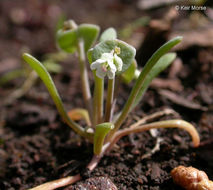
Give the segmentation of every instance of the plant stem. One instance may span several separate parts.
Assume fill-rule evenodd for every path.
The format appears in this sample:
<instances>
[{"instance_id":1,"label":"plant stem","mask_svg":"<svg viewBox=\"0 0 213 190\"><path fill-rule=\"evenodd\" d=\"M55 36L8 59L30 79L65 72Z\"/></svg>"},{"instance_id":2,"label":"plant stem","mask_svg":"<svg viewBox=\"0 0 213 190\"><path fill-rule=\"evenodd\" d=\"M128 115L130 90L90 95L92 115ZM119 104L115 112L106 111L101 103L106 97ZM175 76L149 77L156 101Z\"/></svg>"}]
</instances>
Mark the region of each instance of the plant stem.
<instances>
[{"instance_id":1,"label":"plant stem","mask_svg":"<svg viewBox=\"0 0 213 190\"><path fill-rule=\"evenodd\" d=\"M102 157L102 155L93 155L93 157L89 164L88 163L87 167L90 171L94 170L94 169L98 164L100 160Z\"/></svg>"},{"instance_id":2,"label":"plant stem","mask_svg":"<svg viewBox=\"0 0 213 190\"><path fill-rule=\"evenodd\" d=\"M139 120L135 123L130 126L130 128L135 128L133 127L141 126L141 125L152 121L158 119L163 116L170 115L177 116L178 118L179 114L172 109L168 108L165 109L146 116Z\"/></svg>"},{"instance_id":3,"label":"plant stem","mask_svg":"<svg viewBox=\"0 0 213 190\"><path fill-rule=\"evenodd\" d=\"M146 77L157 62L161 57L182 40L182 37L177 37L169 41L159 48L152 56L147 62L141 73L138 78L134 86L126 103L119 117L116 121L115 124L115 128L109 133L108 138L109 140L113 135L119 128L126 118L128 114L131 110L133 105L140 90L144 84Z\"/></svg>"},{"instance_id":4,"label":"plant stem","mask_svg":"<svg viewBox=\"0 0 213 190\"><path fill-rule=\"evenodd\" d=\"M80 71L82 87L83 96L86 107L89 113L90 119L92 116L92 104L90 88L88 75L86 66L86 62L84 46L84 42L81 40L79 40L78 47L79 63L80 67Z\"/></svg>"},{"instance_id":5,"label":"plant stem","mask_svg":"<svg viewBox=\"0 0 213 190\"><path fill-rule=\"evenodd\" d=\"M194 126L187 122L182 120L166 120L168 121L164 121L154 122L149 124L141 125L140 126L127 128L117 131L111 139L110 144L111 145L107 148L107 152L108 151L116 144L118 140L124 136L128 135L132 133L136 133L145 131L156 128L179 128L187 131L191 136L193 141L194 147L198 147L200 143L200 140L199 135L197 131Z\"/></svg>"},{"instance_id":6,"label":"plant stem","mask_svg":"<svg viewBox=\"0 0 213 190\"><path fill-rule=\"evenodd\" d=\"M114 93L114 88L115 80L114 78L112 79L108 79L108 87L106 101L105 116L105 122L111 122L111 118L113 113L112 112L113 97Z\"/></svg>"},{"instance_id":7,"label":"plant stem","mask_svg":"<svg viewBox=\"0 0 213 190\"><path fill-rule=\"evenodd\" d=\"M119 128L123 122L126 118L136 97L138 92L139 92L140 88L140 81L142 81L138 79L132 90L130 95L122 111L120 116L119 117L116 121L114 125L115 127L108 135L107 139L110 139L113 135Z\"/></svg>"},{"instance_id":8,"label":"plant stem","mask_svg":"<svg viewBox=\"0 0 213 190\"><path fill-rule=\"evenodd\" d=\"M95 82L94 92L93 99L93 126L96 126L97 124L102 122L103 112L103 102L104 86L104 80L96 76L96 75L94 72Z\"/></svg>"},{"instance_id":9,"label":"plant stem","mask_svg":"<svg viewBox=\"0 0 213 190\"><path fill-rule=\"evenodd\" d=\"M16 99L20 98L21 97L29 91L35 83L38 78L38 76L35 71L31 71L28 76L24 83L23 84L19 89L17 89L11 93L9 97L7 97L7 99L5 101L5 105L10 104Z\"/></svg>"},{"instance_id":10,"label":"plant stem","mask_svg":"<svg viewBox=\"0 0 213 190\"><path fill-rule=\"evenodd\" d=\"M69 185L74 183L80 180L81 178L80 174L78 174L74 176L70 176L63 178L59 179L45 183L33 188L29 189L30 190L54 190L54 189Z\"/></svg>"},{"instance_id":11,"label":"plant stem","mask_svg":"<svg viewBox=\"0 0 213 190\"><path fill-rule=\"evenodd\" d=\"M81 175L79 174L78 174L74 176L70 176L63 178L62 178L52 181L45 183L33 188L29 189L30 190L52 190L69 185L70 185L82 179ZM90 162L87 166L87 168L91 171L95 169L95 168L98 164L102 156L103 155L97 156L99 155L94 155L91 161Z\"/></svg>"}]
</instances>

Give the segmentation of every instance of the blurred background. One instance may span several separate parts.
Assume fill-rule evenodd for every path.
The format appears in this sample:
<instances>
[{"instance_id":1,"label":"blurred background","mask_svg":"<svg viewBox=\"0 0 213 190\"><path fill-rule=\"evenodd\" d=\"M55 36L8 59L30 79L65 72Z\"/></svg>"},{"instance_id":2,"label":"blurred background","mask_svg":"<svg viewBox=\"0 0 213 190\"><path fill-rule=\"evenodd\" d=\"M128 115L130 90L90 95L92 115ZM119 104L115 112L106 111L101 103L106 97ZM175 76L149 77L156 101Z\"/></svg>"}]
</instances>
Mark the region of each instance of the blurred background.
<instances>
[{"instance_id":1,"label":"blurred background","mask_svg":"<svg viewBox=\"0 0 213 190\"><path fill-rule=\"evenodd\" d=\"M180 71L184 63L186 67L181 73L182 77L188 77L187 68L192 72L190 76L192 81L189 85L193 83L193 76L200 73L200 69L204 71L209 71L212 75L212 63L213 57L212 53L213 41L213 10L212 6L213 2L209 0L106 0L35 0L27 0L29 1L19 0L14 1L8 0L0 0L0 91L2 96L6 96L10 87L15 88L21 86L26 77L30 77L25 64L24 66L20 56L24 52L28 52L44 62L53 63L58 63L66 59L66 55L59 54L55 43L55 35L57 30L63 25L63 21L70 19L75 20L78 24L85 23L91 23L100 25L102 31L109 27L114 27L118 32L118 37L136 47L137 51L136 58L139 66L143 66L156 49L168 40L175 36L180 35L184 38L181 44L174 49L181 58L175 61L178 66ZM49 68L58 73L61 65L54 65ZM9 102L22 96L26 92L18 92ZM199 67L195 66L196 62L204 63ZM176 90L184 89L179 85ZM24 76L23 80L19 77ZM193 66L197 67L193 70ZM175 71L177 76L178 71ZM170 85L177 85L176 83ZM33 84L26 84L29 86Z\"/></svg>"},{"instance_id":2,"label":"blurred background","mask_svg":"<svg viewBox=\"0 0 213 190\"><path fill-rule=\"evenodd\" d=\"M187 48L194 45L206 47L212 46L212 27L213 19L212 0L188 0L184 1L174 0L171 1L165 0L97 0L27 0L29 1L19 0L13 1L9 0L0 0L0 59L2 68L3 63L7 62L7 65L20 61L20 53L27 50L37 56L42 54L56 51L55 41L54 37L56 30L60 27L63 20L72 19L79 23L92 23L100 25L102 30L108 27L115 27L119 32L119 38L127 40L138 48L144 50L145 57L149 57L150 53L146 53L153 50L172 36L179 35L187 36L182 44L182 48ZM204 11L182 10L178 10L179 5L181 9L181 5L201 5ZM145 59L142 54L137 57L141 56ZM145 48L140 46L147 46ZM1 67L0 74L2 69Z\"/></svg>"}]
</instances>

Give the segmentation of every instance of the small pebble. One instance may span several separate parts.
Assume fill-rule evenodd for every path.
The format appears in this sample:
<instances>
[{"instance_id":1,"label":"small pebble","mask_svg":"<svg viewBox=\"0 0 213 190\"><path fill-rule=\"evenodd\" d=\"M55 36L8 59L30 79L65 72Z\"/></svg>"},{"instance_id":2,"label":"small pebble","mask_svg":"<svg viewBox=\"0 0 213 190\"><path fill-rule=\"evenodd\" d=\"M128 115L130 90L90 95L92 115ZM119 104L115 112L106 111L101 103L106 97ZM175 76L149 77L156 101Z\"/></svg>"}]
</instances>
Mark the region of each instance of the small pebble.
<instances>
[{"instance_id":1,"label":"small pebble","mask_svg":"<svg viewBox=\"0 0 213 190\"><path fill-rule=\"evenodd\" d=\"M64 189L67 190L117 190L117 187L115 185L109 178L105 177L92 177L94 178L90 178L83 182L76 185L70 186Z\"/></svg>"}]
</instances>

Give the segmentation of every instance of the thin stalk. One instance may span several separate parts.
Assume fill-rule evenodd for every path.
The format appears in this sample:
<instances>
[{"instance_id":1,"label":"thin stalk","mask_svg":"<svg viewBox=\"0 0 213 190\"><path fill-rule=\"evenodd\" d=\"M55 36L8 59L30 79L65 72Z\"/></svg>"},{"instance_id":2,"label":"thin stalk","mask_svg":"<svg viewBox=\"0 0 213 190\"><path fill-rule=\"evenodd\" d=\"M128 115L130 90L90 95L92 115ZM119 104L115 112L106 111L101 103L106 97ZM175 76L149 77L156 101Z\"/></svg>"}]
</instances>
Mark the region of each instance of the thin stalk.
<instances>
[{"instance_id":1,"label":"thin stalk","mask_svg":"<svg viewBox=\"0 0 213 190\"><path fill-rule=\"evenodd\" d=\"M139 83L142 81L138 79L132 90L130 95L120 115L117 120L116 120L114 125L115 127L108 135L107 139L110 139L113 135L119 128L123 122L126 118L136 97L143 83ZM144 80L145 76L144 78L141 80Z\"/></svg>"},{"instance_id":2,"label":"thin stalk","mask_svg":"<svg viewBox=\"0 0 213 190\"><path fill-rule=\"evenodd\" d=\"M163 128L177 128L182 129L186 131L191 135L194 146L194 147L198 147L200 143L200 140L199 135L197 131L194 126L187 122L182 120L166 120L168 121L163 121L155 122L148 124L140 125L140 126L127 128L117 131L114 135L110 140L110 145L107 149L107 151L111 151L109 150L116 144L118 140L124 136L128 135L132 133L137 133L145 131L152 129Z\"/></svg>"},{"instance_id":3,"label":"thin stalk","mask_svg":"<svg viewBox=\"0 0 213 190\"><path fill-rule=\"evenodd\" d=\"M112 112L113 97L114 93L114 88L115 80L114 78L112 79L108 79L108 87L106 101L105 116L105 122L111 122L111 118L113 113Z\"/></svg>"},{"instance_id":4,"label":"thin stalk","mask_svg":"<svg viewBox=\"0 0 213 190\"><path fill-rule=\"evenodd\" d=\"M93 157L89 164L88 163L87 168L91 171L93 171L96 166L97 166L99 162L102 157L102 155L93 155Z\"/></svg>"},{"instance_id":5,"label":"thin stalk","mask_svg":"<svg viewBox=\"0 0 213 190\"><path fill-rule=\"evenodd\" d=\"M0 86L4 85L5 84L10 81L19 77L25 76L24 70L22 69L16 69L14 70L13 70L7 73L2 75L0 78Z\"/></svg>"},{"instance_id":6,"label":"thin stalk","mask_svg":"<svg viewBox=\"0 0 213 190\"><path fill-rule=\"evenodd\" d=\"M29 74L29 75L21 87L10 94L10 96L6 99L5 104L9 104L13 102L16 98L17 99L21 97L29 91L35 83L38 78L38 76L35 71L31 71Z\"/></svg>"},{"instance_id":7,"label":"thin stalk","mask_svg":"<svg viewBox=\"0 0 213 190\"><path fill-rule=\"evenodd\" d=\"M119 75L114 79L116 79L115 82L115 86L114 95L114 99L117 99L120 88L121 82L122 78L121 80L121 75Z\"/></svg>"},{"instance_id":8,"label":"thin stalk","mask_svg":"<svg viewBox=\"0 0 213 190\"><path fill-rule=\"evenodd\" d=\"M156 112L152 114L146 116L139 120L135 123L130 126L132 128L136 127L141 125L152 121L158 119L163 116L170 115L177 116L178 118L179 114L172 109L167 108L161 111Z\"/></svg>"},{"instance_id":9,"label":"thin stalk","mask_svg":"<svg viewBox=\"0 0 213 190\"><path fill-rule=\"evenodd\" d=\"M158 49L152 56L148 61L143 69L143 70L139 76L134 86L126 103L119 117L116 121L115 123L115 127L110 133L108 136L108 139L110 139L113 135L119 128L126 118L128 114L131 110L132 106L133 105L140 90L144 84L147 74L148 74L160 58L166 53L173 47L180 42L182 38L181 37L177 37L169 41Z\"/></svg>"},{"instance_id":10,"label":"thin stalk","mask_svg":"<svg viewBox=\"0 0 213 190\"><path fill-rule=\"evenodd\" d=\"M69 177L62 178L45 183L33 188L29 189L30 190L52 190L69 185L73 184L78 181L82 179L81 175L79 174L78 174L74 176L67 176ZM94 155L92 159L88 165L87 164L87 168L91 171L93 171L98 164L102 156L102 155L100 156Z\"/></svg>"},{"instance_id":11,"label":"thin stalk","mask_svg":"<svg viewBox=\"0 0 213 190\"><path fill-rule=\"evenodd\" d=\"M103 103L104 87L104 80L96 76L96 75L94 72L95 82L94 92L93 99L93 126L96 126L97 124L102 122L103 112Z\"/></svg>"},{"instance_id":12,"label":"thin stalk","mask_svg":"<svg viewBox=\"0 0 213 190\"><path fill-rule=\"evenodd\" d=\"M33 188L29 189L30 190L53 190L57 188L63 187L74 183L80 180L81 178L80 174L78 174L74 176L70 176L63 178L59 179L45 183Z\"/></svg>"},{"instance_id":13,"label":"thin stalk","mask_svg":"<svg viewBox=\"0 0 213 190\"><path fill-rule=\"evenodd\" d=\"M87 109L89 113L90 119L92 118L92 104L90 88L88 75L86 66L86 62L84 46L84 42L81 40L79 40L78 47L79 64L80 68L80 73L82 86L83 98Z\"/></svg>"}]
</instances>

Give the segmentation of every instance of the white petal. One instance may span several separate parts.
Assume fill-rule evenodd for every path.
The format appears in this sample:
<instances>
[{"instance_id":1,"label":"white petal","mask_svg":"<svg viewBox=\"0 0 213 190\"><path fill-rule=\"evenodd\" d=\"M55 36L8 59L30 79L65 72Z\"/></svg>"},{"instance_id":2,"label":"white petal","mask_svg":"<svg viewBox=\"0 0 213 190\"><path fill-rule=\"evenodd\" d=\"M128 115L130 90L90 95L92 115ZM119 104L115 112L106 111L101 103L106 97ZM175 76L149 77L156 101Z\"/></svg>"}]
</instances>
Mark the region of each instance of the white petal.
<instances>
[{"instance_id":1,"label":"white petal","mask_svg":"<svg viewBox=\"0 0 213 190\"><path fill-rule=\"evenodd\" d=\"M107 62L106 61L102 59L98 59L94 62L98 62L100 64L105 63L103 62Z\"/></svg>"},{"instance_id":2,"label":"white petal","mask_svg":"<svg viewBox=\"0 0 213 190\"><path fill-rule=\"evenodd\" d=\"M109 79L113 79L115 76L115 72L114 72L110 70L108 70L107 73L107 75Z\"/></svg>"},{"instance_id":3,"label":"white petal","mask_svg":"<svg viewBox=\"0 0 213 190\"><path fill-rule=\"evenodd\" d=\"M101 59L105 60L106 61L114 59L113 58L113 54L111 53L103 53L101 57Z\"/></svg>"},{"instance_id":4,"label":"white petal","mask_svg":"<svg viewBox=\"0 0 213 190\"><path fill-rule=\"evenodd\" d=\"M98 76L100 78L104 78L106 76L106 72L103 71L101 67L98 67L96 71L96 76Z\"/></svg>"},{"instance_id":5,"label":"white petal","mask_svg":"<svg viewBox=\"0 0 213 190\"><path fill-rule=\"evenodd\" d=\"M98 68L98 65L101 63L99 63L95 61L96 62L93 62L90 66L91 70L94 70Z\"/></svg>"},{"instance_id":6,"label":"white petal","mask_svg":"<svg viewBox=\"0 0 213 190\"><path fill-rule=\"evenodd\" d=\"M121 71L123 66L123 62L121 58L115 54L114 57L115 64L118 71Z\"/></svg>"},{"instance_id":7,"label":"white petal","mask_svg":"<svg viewBox=\"0 0 213 190\"><path fill-rule=\"evenodd\" d=\"M116 69L117 71L115 64L114 66L113 60L109 60L111 61L108 61L108 66L109 64L110 70L111 70L115 72L116 72Z\"/></svg>"},{"instance_id":8,"label":"white petal","mask_svg":"<svg viewBox=\"0 0 213 190\"><path fill-rule=\"evenodd\" d=\"M90 65L90 68L93 70L97 69L101 64L105 62L105 60L99 59L97 60Z\"/></svg>"}]
</instances>

